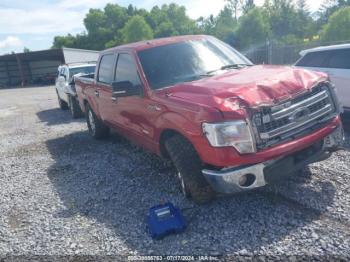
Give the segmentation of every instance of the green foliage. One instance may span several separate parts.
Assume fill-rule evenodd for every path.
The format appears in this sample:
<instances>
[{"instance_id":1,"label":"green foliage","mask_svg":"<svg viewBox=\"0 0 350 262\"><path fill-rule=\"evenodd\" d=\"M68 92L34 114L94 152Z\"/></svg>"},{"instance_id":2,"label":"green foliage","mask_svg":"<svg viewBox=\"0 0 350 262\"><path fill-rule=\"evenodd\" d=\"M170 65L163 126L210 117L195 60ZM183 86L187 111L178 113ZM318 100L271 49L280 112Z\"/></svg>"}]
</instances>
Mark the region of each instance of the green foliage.
<instances>
[{"instance_id":1,"label":"green foliage","mask_svg":"<svg viewBox=\"0 0 350 262\"><path fill-rule=\"evenodd\" d=\"M242 3L242 7L241 8L243 13L245 14L247 13L252 9L256 7L254 1L255 0L246 0Z\"/></svg>"},{"instance_id":2,"label":"green foliage","mask_svg":"<svg viewBox=\"0 0 350 262\"><path fill-rule=\"evenodd\" d=\"M132 5L125 7L114 4L107 4L104 9L90 9L84 20L86 31L77 35L55 36L52 48L68 47L99 50L139 40L189 34L206 34L213 35L239 48L248 48L252 46L258 46L265 43L267 39L276 41L285 44L300 44L321 34L323 41L350 40L349 30L350 26L349 22L348 7L338 11L340 8L350 6L350 0L327 0L316 17L308 11L307 0L265 0L263 7L256 7L254 0L226 0L226 5L217 16L201 17L195 21L187 16L185 7L173 3L160 6L154 6L150 11L139 9Z\"/></svg>"},{"instance_id":3,"label":"green foliage","mask_svg":"<svg viewBox=\"0 0 350 262\"><path fill-rule=\"evenodd\" d=\"M70 47L75 47L76 45L76 38L70 34L66 35L68 36L55 36L54 39L54 43L52 48Z\"/></svg>"},{"instance_id":4,"label":"green foliage","mask_svg":"<svg viewBox=\"0 0 350 262\"><path fill-rule=\"evenodd\" d=\"M217 17L211 16L207 18L202 17L197 20L197 24L199 28L202 33L216 36L218 38L231 44L233 44L234 31L237 25L237 21L234 17L234 13L230 6L231 5L226 5L223 10L221 10Z\"/></svg>"},{"instance_id":5,"label":"green foliage","mask_svg":"<svg viewBox=\"0 0 350 262\"><path fill-rule=\"evenodd\" d=\"M331 15L329 19L329 23L325 25L324 29L321 36L321 40L324 42L330 41L334 41L349 40L350 38L350 7L345 7L335 12Z\"/></svg>"},{"instance_id":6,"label":"green foliage","mask_svg":"<svg viewBox=\"0 0 350 262\"><path fill-rule=\"evenodd\" d=\"M263 15L263 11L259 8L253 8L245 15L240 18L238 28L236 32L236 36L238 40L238 46L242 49L252 46L257 44L264 43L270 34L270 30L268 22Z\"/></svg>"},{"instance_id":7,"label":"green foliage","mask_svg":"<svg viewBox=\"0 0 350 262\"><path fill-rule=\"evenodd\" d=\"M230 37L233 33L237 24L236 18L234 18L234 12L227 6L222 10L221 10L216 20L215 26L214 29L214 35L220 39L225 40L223 41L229 42L230 38Z\"/></svg>"},{"instance_id":8,"label":"green foliage","mask_svg":"<svg viewBox=\"0 0 350 262\"><path fill-rule=\"evenodd\" d=\"M126 43L134 42L151 39L153 38L153 33L151 27L148 25L143 17L139 15L135 15L128 21L121 31L122 31L123 38Z\"/></svg>"},{"instance_id":9,"label":"green foliage","mask_svg":"<svg viewBox=\"0 0 350 262\"><path fill-rule=\"evenodd\" d=\"M168 5L156 6L149 12L144 9L138 9L130 4L127 8L114 4L107 4L103 10L99 9L90 9L84 20L84 24L86 29L86 33L78 34L75 36L70 35L64 36L56 36L54 39L53 48L68 47L72 47L99 50L119 45L125 43L146 39L150 39L154 37L163 37L188 34L197 34L202 32L195 21L189 18L186 13L186 9L182 6L173 3Z\"/></svg>"},{"instance_id":10,"label":"green foliage","mask_svg":"<svg viewBox=\"0 0 350 262\"><path fill-rule=\"evenodd\" d=\"M318 20L317 22L319 27L321 27L325 25L329 20L330 16L340 8L350 6L350 0L324 0L324 1L318 13Z\"/></svg>"}]
</instances>

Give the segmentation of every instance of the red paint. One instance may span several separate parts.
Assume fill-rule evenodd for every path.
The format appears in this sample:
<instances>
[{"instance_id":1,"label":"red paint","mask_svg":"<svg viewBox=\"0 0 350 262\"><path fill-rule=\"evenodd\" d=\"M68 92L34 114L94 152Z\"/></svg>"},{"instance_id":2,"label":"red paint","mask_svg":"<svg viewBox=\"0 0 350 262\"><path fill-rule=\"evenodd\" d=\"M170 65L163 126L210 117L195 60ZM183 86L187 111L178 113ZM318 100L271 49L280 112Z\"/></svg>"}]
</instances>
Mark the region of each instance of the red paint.
<instances>
[{"instance_id":1,"label":"red paint","mask_svg":"<svg viewBox=\"0 0 350 262\"><path fill-rule=\"evenodd\" d=\"M133 55L143 83L144 91L143 97L132 97L118 98L117 104L111 101L112 92L110 87L98 84L94 80L90 83L76 78L76 87L80 104L84 110L84 103L88 102L97 115L108 125L124 135L134 142L155 153L161 154L160 140L162 133L169 129L175 131L186 137L194 146L204 163L219 167L225 167L257 163L292 153L302 149L322 139L333 131L337 126L341 125L339 117L334 118L327 126L299 139L289 142L252 154L240 155L233 147L217 148L210 146L202 131L202 123L224 121L238 119L246 119L250 111L263 105L270 105L289 99L309 90L318 82L327 80L327 75L292 67L260 65L237 70L231 70L217 76L205 78L197 81L180 84L160 90L150 90L137 56L137 51L152 47L193 39L199 39L206 36L183 36L142 42L118 47L101 52L101 55L108 53L125 52ZM148 105L157 105L161 111L150 110ZM94 94L95 90L101 94L98 99Z\"/></svg>"}]
</instances>

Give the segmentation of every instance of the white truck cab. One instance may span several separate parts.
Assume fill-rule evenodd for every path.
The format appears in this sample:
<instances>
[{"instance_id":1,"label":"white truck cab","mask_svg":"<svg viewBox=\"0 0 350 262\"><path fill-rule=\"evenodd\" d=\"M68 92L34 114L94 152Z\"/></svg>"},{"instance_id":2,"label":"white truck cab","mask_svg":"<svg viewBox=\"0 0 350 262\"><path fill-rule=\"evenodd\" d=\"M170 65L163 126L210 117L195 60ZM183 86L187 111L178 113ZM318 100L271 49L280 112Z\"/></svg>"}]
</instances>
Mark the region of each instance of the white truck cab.
<instances>
[{"instance_id":1,"label":"white truck cab","mask_svg":"<svg viewBox=\"0 0 350 262\"><path fill-rule=\"evenodd\" d=\"M350 44L341 44L343 45L324 46L306 50L300 51L301 58L296 62L295 66L317 71L325 72L329 75L330 79L335 86L337 91L338 97L343 107L345 112L350 112Z\"/></svg>"},{"instance_id":2,"label":"white truck cab","mask_svg":"<svg viewBox=\"0 0 350 262\"><path fill-rule=\"evenodd\" d=\"M59 104L60 108L64 110L69 109L71 111L73 118L77 118L83 115L82 114L76 96L74 78L75 75L84 75L95 74L96 62L92 62L90 63L84 63L66 64L58 66L58 71L55 86Z\"/></svg>"}]
</instances>

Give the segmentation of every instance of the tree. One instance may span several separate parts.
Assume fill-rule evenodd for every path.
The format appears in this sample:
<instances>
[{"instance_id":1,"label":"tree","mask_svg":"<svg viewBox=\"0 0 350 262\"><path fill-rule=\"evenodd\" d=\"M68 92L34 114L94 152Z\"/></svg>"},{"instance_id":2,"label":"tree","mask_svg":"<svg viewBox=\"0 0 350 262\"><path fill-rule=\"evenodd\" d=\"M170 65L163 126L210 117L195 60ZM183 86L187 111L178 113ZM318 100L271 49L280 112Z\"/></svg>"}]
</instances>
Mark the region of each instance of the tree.
<instances>
[{"instance_id":1,"label":"tree","mask_svg":"<svg viewBox=\"0 0 350 262\"><path fill-rule=\"evenodd\" d=\"M296 11L293 5L292 0L274 0L272 1L266 1L264 6L269 20L272 33L275 38L280 38L287 35L295 32L296 26L295 22L296 18Z\"/></svg>"},{"instance_id":2,"label":"tree","mask_svg":"<svg viewBox=\"0 0 350 262\"><path fill-rule=\"evenodd\" d=\"M24 53L29 53L30 51L30 49L26 47L24 47L23 50Z\"/></svg>"},{"instance_id":3,"label":"tree","mask_svg":"<svg viewBox=\"0 0 350 262\"><path fill-rule=\"evenodd\" d=\"M201 17L197 20L197 24L199 28L202 33L211 35L215 35L216 18L212 15L211 15L207 18Z\"/></svg>"},{"instance_id":4,"label":"tree","mask_svg":"<svg viewBox=\"0 0 350 262\"><path fill-rule=\"evenodd\" d=\"M233 34L237 24L237 22L233 16L233 11L228 7L230 6L225 6L223 10L221 10L215 20L215 25L213 29L213 34L220 39L229 43L233 46Z\"/></svg>"},{"instance_id":5,"label":"tree","mask_svg":"<svg viewBox=\"0 0 350 262\"><path fill-rule=\"evenodd\" d=\"M165 21L161 23L157 26L155 33L155 37L164 37L177 35L179 34L175 29L173 24L169 21Z\"/></svg>"},{"instance_id":6,"label":"tree","mask_svg":"<svg viewBox=\"0 0 350 262\"><path fill-rule=\"evenodd\" d=\"M153 33L151 27L147 24L145 20L142 16L137 15L135 16L134 16L127 22L122 30L123 38L126 43L134 42L144 40L152 39L153 37Z\"/></svg>"},{"instance_id":7,"label":"tree","mask_svg":"<svg viewBox=\"0 0 350 262\"><path fill-rule=\"evenodd\" d=\"M145 9L138 9L130 4L127 8L114 4L107 4L104 9L90 9L83 21L87 31L76 35L58 36L54 39L53 47L58 48L63 46L90 49L101 50L109 47L116 46L131 41L131 39L137 39L150 38L154 36L159 37L165 37L174 35L195 34L202 33L201 29L196 22L187 16L185 8L176 4L162 5L161 8L157 6L153 7L150 12ZM141 37L137 37L135 33L132 38L130 33L124 28L131 20L134 24L134 31L138 28ZM145 27L142 31L140 24ZM132 20L135 16L137 18Z\"/></svg>"},{"instance_id":8,"label":"tree","mask_svg":"<svg viewBox=\"0 0 350 262\"><path fill-rule=\"evenodd\" d=\"M249 47L254 45L258 45L262 43L265 43L268 36L270 32L269 27L268 21L264 16L261 8L253 8L240 18L238 28L236 32L236 36L238 40L238 45L240 49L245 49Z\"/></svg>"},{"instance_id":9,"label":"tree","mask_svg":"<svg viewBox=\"0 0 350 262\"><path fill-rule=\"evenodd\" d=\"M160 7L158 6L153 7L149 13L145 13L143 16L146 22L150 25L154 32L154 37L164 37L176 35L196 34L201 32L195 21L189 18L186 13L186 9L182 6L173 3L169 5L165 4Z\"/></svg>"},{"instance_id":10,"label":"tree","mask_svg":"<svg viewBox=\"0 0 350 262\"><path fill-rule=\"evenodd\" d=\"M116 4L107 4L103 10L97 9L90 9L84 20L84 24L86 28L87 32L87 39L89 42L89 49L101 50L106 48L106 43L114 41L116 45L122 43L122 38L120 30L125 24L129 17L127 13L127 9Z\"/></svg>"},{"instance_id":11,"label":"tree","mask_svg":"<svg viewBox=\"0 0 350 262\"><path fill-rule=\"evenodd\" d=\"M241 7L241 1L239 0L225 0L227 3L226 8L228 8L232 10L235 20L236 22L238 18L238 12L240 11Z\"/></svg>"},{"instance_id":12,"label":"tree","mask_svg":"<svg viewBox=\"0 0 350 262\"><path fill-rule=\"evenodd\" d=\"M303 39L313 35L314 32L317 32L317 27L316 23L312 17L310 13L309 9L306 3L306 0L299 0L297 1L296 12L296 19L295 24L297 27L295 30L295 36L300 39L303 40Z\"/></svg>"},{"instance_id":13,"label":"tree","mask_svg":"<svg viewBox=\"0 0 350 262\"><path fill-rule=\"evenodd\" d=\"M318 14L318 18L317 22L320 27L321 27L327 23L331 15L338 10L343 7L350 6L350 0L324 0L323 5L322 3L321 7L317 13Z\"/></svg>"},{"instance_id":14,"label":"tree","mask_svg":"<svg viewBox=\"0 0 350 262\"><path fill-rule=\"evenodd\" d=\"M66 35L68 36L55 36L54 39L52 48L56 48L56 49L64 47L76 47L75 40L76 40L74 36L70 34Z\"/></svg>"},{"instance_id":15,"label":"tree","mask_svg":"<svg viewBox=\"0 0 350 262\"><path fill-rule=\"evenodd\" d=\"M321 36L321 40L324 42L331 41L335 41L350 40L350 7L345 7L335 12L330 16L329 21L325 26L322 32Z\"/></svg>"},{"instance_id":16,"label":"tree","mask_svg":"<svg viewBox=\"0 0 350 262\"><path fill-rule=\"evenodd\" d=\"M249 11L255 7L255 5L254 0L246 0L242 2L242 6L241 8L243 12L243 14L245 14L249 12Z\"/></svg>"}]
</instances>

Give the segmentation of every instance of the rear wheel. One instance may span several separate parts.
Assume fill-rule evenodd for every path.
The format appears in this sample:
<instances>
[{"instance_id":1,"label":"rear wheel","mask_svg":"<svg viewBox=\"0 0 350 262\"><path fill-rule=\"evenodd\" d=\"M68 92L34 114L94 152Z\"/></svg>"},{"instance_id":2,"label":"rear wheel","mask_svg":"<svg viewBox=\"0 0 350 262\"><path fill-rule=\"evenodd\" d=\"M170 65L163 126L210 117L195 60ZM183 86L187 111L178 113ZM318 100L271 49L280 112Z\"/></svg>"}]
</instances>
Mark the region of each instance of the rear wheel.
<instances>
[{"instance_id":1,"label":"rear wheel","mask_svg":"<svg viewBox=\"0 0 350 262\"><path fill-rule=\"evenodd\" d=\"M57 96L58 100L59 106L62 110L67 110L68 108L68 104L60 98L60 97L57 90L56 91Z\"/></svg>"},{"instance_id":2,"label":"rear wheel","mask_svg":"<svg viewBox=\"0 0 350 262\"><path fill-rule=\"evenodd\" d=\"M89 130L90 135L96 139L101 139L105 138L109 136L109 129L95 114L89 105L87 105L86 114L87 125Z\"/></svg>"},{"instance_id":3,"label":"rear wheel","mask_svg":"<svg viewBox=\"0 0 350 262\"><path fill-rule=\"evenodd\" d=\"M179 135L174 136L169 138L165 141L165 147L169 155L177 170L178 177L180 181L180 185L183 193L186 197L190 197L197 203L205 203L210 201L215 198L215 193L206 180L202 174L203 165L197 153L191 143L185 138Z\"/></svg>"},{"instance_id":4,"label":"rear wheel","mask_svg":"<svg viewBox=\"0 0 350 262\"><path fill-rule=\"evenodd\" d=\"M79 118L83 116L83 113L80 107L78 100L77 101L76 97L69 95L69 106L71 113L72 117L75 118Z\"/></svg>"}]
</instances>

